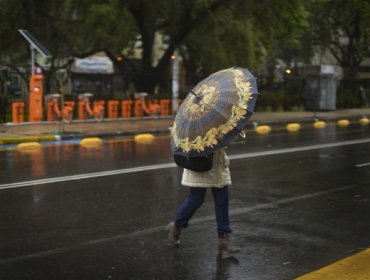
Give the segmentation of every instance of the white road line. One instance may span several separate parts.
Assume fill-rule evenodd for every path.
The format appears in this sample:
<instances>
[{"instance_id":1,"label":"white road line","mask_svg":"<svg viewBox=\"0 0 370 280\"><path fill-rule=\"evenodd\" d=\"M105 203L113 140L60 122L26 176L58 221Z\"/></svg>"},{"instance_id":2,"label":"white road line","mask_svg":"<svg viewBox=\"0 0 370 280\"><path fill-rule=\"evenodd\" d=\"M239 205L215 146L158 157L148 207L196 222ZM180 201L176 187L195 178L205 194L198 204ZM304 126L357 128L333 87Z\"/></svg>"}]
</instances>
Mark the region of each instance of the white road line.
<instances>
[{"instance_id":1,"label":"white road line","mask_svg":"<svg viewBox=\"0 0 370 280\"><path fill-rule=\"evenodd\" d=\"M370 166L370 162L367 163L359 164L356 165L356 167L361 167Z\"/></svg>"},{"instance_id":2,"label":"white road line","mask_svg":"<svg viewBox=\"0 0 370 280\"><path fill-rule=\"evenodd\" d=\"M154 233L164 231L166 226L156 226L128 233L125 233L109 237L92 240L69 246L38 252L26 255L2 259L0 259L0 265L8 264L51 256L72 251L86 248L95 245L103 244L108 242L112 242ZM310 193L298 196L286 198L272 202L258 204L254 206L230 209L230 216L238 215L260 210L275 208L280 205L288 204L293 202L300 201L323 196L352 189L362 187L358 184L353 185L348 185L332 189L325 190L313 193ZM195 224L213 221L214 219L214 215L210 215L192 219L192 224ZM363 186L365 186L370 182L363 182Z\"/></svg>"},{"instance_id":3,"label":"white road line","mask_svg":"<svg viewBox=\"0 0 370 280\"><path fill-rule=\"evenodd\" d=\"M241 159L255 157L267 156L274 155L289 153L305 151L312 150L320 149L337 147L351 145L367 143L370 143L370 139L366 137L366 139L355 140L338 142L332 143L313 145L300 147L271 150L262 152L250 153L241 154L229 156L230 159Z\"/></svg>"},{"instance_id":4,"label":"white road line","mask_svg":"<svg viewBox=\"0 0 370 280\"><path fill-rule=\"evenodd\" d=\"M82 174L67 176L27 181L13 183L3 184L0 185L0 190L4 189L17 188L45 184L49 184L58 182L62 182L108 176L124 174L154 170L160 169L164 169L176 167L175 163L166 163L164 164L160 164L129 168L114 170L91 173ZM332 143L313 145L300 147L271 150L259 152L247 153L235 155L231 155L228 157L232 160L267 156L290 153L305 151L328 148L360 144L366 143L370 143L370 138L356 140L346 141Z\"/></svg>"}]
</instances>

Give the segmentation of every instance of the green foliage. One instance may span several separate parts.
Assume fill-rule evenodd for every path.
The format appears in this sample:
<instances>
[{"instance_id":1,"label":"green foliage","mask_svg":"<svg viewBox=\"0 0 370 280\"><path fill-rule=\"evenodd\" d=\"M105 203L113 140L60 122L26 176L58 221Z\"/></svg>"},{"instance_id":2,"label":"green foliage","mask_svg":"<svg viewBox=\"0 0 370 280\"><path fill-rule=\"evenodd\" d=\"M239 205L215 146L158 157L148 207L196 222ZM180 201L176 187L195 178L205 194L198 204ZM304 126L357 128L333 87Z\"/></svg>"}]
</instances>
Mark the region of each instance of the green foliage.
<instances>
[{"instance_id":1,"label":"green foliage","mask_svg":"<svg viewBox=\"0 0 370 280\"><path fill-rule=\"evenodd\" d=\"M234 19L230 19L231 16L230 11L224 11L216 17L213 17L205 24L201 26L195 31L185 40L184 44L186 48L183 51L183 55L186 61L189 70L198 73L200 77L205 76L220 69L235 66L253 67L255 57L253 39L251 30L248 30L247 23L239 21ZM227 20L228 24L221 24Z\"/></svg>"},{"instance_id":2,"label":"green foliage","mask_svg":"<svg viewBox=\"0 0 370 280\"><path fill-rule=\"evenodd\" d=\"M102 50L110 48L118 54L124 46L125 46L134 38L135 31L136 31L133 20L126 8L119 8L117 0L114 1L104 1L101 3L94 3L86 8L85 6L86 11L82 10L80 14L84 15L84 21L82 24L82 35L85 43L96 49Z\"/></svg>"},{"instance_id":3,"label":"green foliage","mask_svg":"<svg viewBox=\"0 0 370 280\"><path fill-rule=\"evenodd\" d=\"M312 0L308 2L308 7L311 15L310 18L312 42L323 50L328 49L344 69L347 78L352 79L356 77L358 70L360 64L364 58L370 56L370 51L369 47L370 39L370 2L366 0L354 0L350 1L344 0Z\"/></svg>"},{"instance_id":4,"label":"green foliage","mask_svg":"<svg viewBox=\"0 0 370 280\"><path fill-rule=\"evenodd\" d=\"M359 107L360 103L359 97L359 93L350 89L347 88L340 84L337 90L337 96L336 105L338 109L346 109Z\"/></svg>"},{"instance_id":5,"label":"green foliage","mask_svg":"<svg viewBox=\"0 0 370 280\"><path fill-rule=\"evenodd\" d=\"M170 57L175 49L181 47L188 73L196 73L194 81L222 68L235 65L247 67L252 69L270 57L282 56L281 48L290 52L300 48L299 42L307 26L307 12L303 0L280 1L256 0L126 0L75 0L0 0L0 14L3 18L0 24L0 34L1 38L0 55L7 53L18 53L22 46L22 54L28 51L16 30L20 28L29 29L49 50L55 58L82 57L103 50L116 62L116 66L124 75L145 86L151 91L160 80L166 80L165 76L170 63ZM133 46L140 39L143 56L141 66L131 62L128 56L121 64L114 60L116 55ZM157 65L152 65L154 36L159 33L163 35L166 41L164 52Z\"/></svg>"}]
</instances>

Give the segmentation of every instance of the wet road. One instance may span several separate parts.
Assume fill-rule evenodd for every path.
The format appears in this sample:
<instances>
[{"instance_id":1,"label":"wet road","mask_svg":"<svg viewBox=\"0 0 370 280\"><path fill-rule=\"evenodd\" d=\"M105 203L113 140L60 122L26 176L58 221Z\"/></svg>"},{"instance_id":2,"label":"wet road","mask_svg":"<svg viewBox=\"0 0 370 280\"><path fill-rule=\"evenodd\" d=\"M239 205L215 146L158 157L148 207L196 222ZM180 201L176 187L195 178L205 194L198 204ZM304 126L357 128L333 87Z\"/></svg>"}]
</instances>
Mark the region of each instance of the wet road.
<instances>
[{"instance_id":1,"label":"wet road","mask_svg":"<svg viewBox=\"0 0 370 280\"><path fill-rule=\"evenodd\" d=\"M230 191L230 209L233 232L232 240L242 251L234 258L221 259L217 257L215 227L212 198L209 193L204 204L182 235L182 246L178 249L167 246L164 228L187 193L186 188L180 186L181 170L172 164L168 137L160 137L149 145L138 144L129 139L107 139L100 148L88 149L79 146L78 141L45 144L41 150L34 153L23 153L9 146L0 150L0 279L251 279L290 279L316 269L370 247L370 223L368 218L370 211L370 128L353 125L343 129L332 125L322 130L305 128L298 133L287 133L281 130L266 136L248 133L247 139L237 139L227 150L231 160L232 187Z\"/></svg>"}]
</instances>

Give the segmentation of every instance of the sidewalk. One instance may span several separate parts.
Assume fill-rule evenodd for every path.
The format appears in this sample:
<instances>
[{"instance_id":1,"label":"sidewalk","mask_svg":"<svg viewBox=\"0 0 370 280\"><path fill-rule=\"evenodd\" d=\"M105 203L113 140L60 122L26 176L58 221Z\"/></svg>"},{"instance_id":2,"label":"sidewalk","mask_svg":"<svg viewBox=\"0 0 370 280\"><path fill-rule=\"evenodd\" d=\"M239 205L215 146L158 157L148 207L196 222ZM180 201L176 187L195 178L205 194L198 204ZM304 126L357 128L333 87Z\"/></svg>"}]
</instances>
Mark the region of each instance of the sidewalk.
<instances>
[{"instance_id":1,"label":"sidewalk","mask_svg":"<svg viewBox=\"0 0 370 280\"><path fill-rule=\"evenodd\" d=\"M173 117L158 117L156 118L142 118L120 119L107 119L102 122L88 121L75 121L70 124L65 124L62 126L56 122L27 123L15 124L10 123L0 124L0 144L11 144L25 142L54 141L64 139L69 139L91 137L133 136L141 133L164 134L169 133L169 128L173 123ZM304 111L294 112L256 112L250 121L250 129L257 125L269 125L272 127L281 126L293 122L303 124L311 123L316 119L322 120L328 122L334 122L340 119L346 119L356 122L364 116L370 117L370 108L358 109L341 110L326 112L316 112L318 113ZM60 134L63 128L64 133Z\"/></svg>"}]
</instances>

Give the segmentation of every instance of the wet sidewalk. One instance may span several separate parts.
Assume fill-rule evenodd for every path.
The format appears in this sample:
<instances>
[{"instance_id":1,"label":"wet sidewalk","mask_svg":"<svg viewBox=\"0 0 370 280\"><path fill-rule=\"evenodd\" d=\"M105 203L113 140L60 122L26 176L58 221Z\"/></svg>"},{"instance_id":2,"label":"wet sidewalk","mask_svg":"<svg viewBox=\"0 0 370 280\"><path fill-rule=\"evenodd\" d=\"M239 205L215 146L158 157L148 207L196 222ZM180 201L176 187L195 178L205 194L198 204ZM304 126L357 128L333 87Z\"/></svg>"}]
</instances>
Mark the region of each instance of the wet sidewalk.
<instances>
[{"instance_id":1,"label":"wet sidewalk","mask_svg":"<svg viewBox=\"0 0 370 280\"><path fill-rule=\"evenodd\" d=\"M168 117L157 117L121 119L107 119L102 122L97 122L92 120L82 121L74 121L70 124L63 124L56 122L23 123L17 124L10 123L0 124L0 144L8 144L35 141L53 141L63 139L67 139L91 137L133 136L141 133L163 134L168 133L169 129L172 125L174 119L172 115ZM356 109L340 110L325 112L310 112L306 111L288 112L257 112L250 120L250 129L257 125L270 125L271 127L280 126L293 122L302 124L312 122L317 119L329 122L334 122L340 119L347 119L353 122L358 122L363 116L370 117L370 108L364 108L362 109Z\"/></svg>"}]
</instances>

